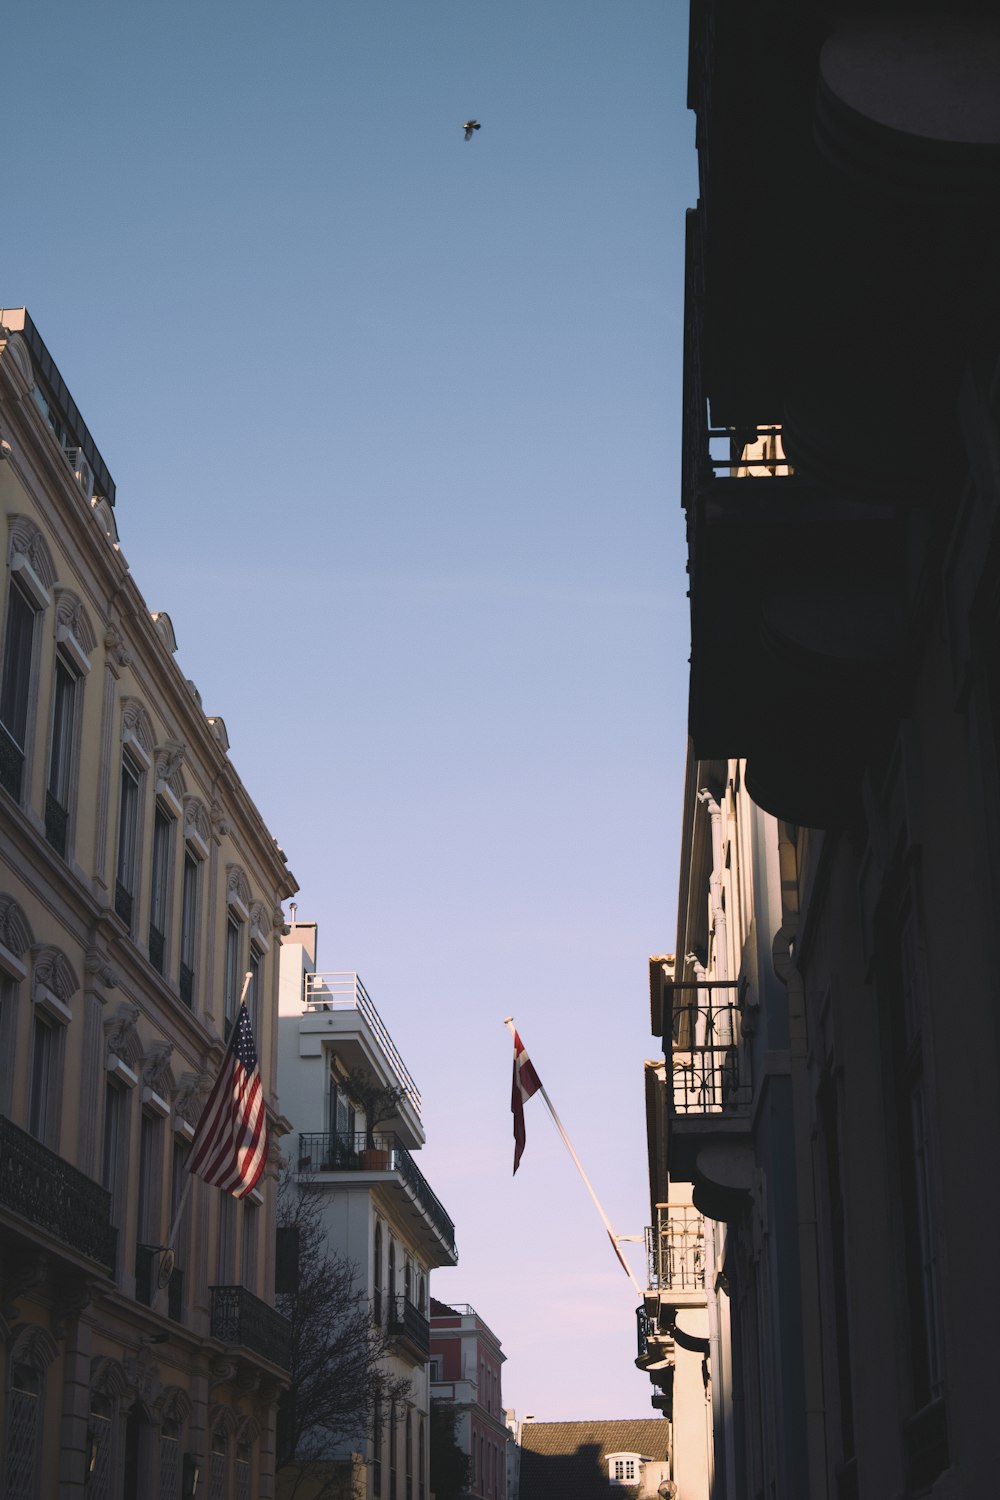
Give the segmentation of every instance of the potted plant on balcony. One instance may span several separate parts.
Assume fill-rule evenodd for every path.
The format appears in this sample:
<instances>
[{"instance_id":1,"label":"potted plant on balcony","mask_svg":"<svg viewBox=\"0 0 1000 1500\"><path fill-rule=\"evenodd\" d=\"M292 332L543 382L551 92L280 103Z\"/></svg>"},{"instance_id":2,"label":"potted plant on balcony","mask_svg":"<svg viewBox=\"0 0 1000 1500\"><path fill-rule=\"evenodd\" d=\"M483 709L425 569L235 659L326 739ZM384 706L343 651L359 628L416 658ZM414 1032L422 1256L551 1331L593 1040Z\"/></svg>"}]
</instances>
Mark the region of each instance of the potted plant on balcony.
<instances>
[{"instance_id":1,"label":"potted plant on balcony","mask_svg":"<svg viewBox=\"0 0 1000 1500\"><path fill-rule=\"evenodd\" d=\"M359 1154L360 1164L363 1170L385 1170L389 1163L389 1152L385 1146L376 1143L376 1131L379 1124L395 1116L399 1104L406 1096L405 1088L385 1086L366 1068L356 1067L350 1070L344 1082L344 1090L365 1113L365 1148Z\"/></svg>"}]
</instances>

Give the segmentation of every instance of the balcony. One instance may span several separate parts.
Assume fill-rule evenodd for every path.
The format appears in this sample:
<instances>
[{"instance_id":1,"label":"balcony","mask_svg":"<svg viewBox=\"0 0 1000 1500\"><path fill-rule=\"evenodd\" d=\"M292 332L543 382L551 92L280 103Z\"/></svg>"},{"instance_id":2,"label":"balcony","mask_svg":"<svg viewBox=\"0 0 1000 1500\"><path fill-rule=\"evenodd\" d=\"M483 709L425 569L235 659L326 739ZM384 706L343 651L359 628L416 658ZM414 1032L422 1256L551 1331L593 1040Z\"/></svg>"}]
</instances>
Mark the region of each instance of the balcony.
<instances>
[{"instance_id":1,"label":"balcony","mask_svg":"<svg viewBox=\"0 0 1000 1500\"><path fill-rule=\"evenodd\" d=\"M85 1175L4 1117L0 1115L0 1204L8 1217L12 1213L113 1275L115 1267L117 1232L111 1221L111 1195L91 1178Z\"/></svg>"},{"instance_id":2,"label":"balcony","mask_svg":"<svg viewBox=\"0 0 1000 1500\"><path fill-rule=\"evenodd\" d=\"M306 973L305 978L305 1013L311 1015L354 1012L364 1020L397 1086L401 1088L418 1119L421 1113L421 1094L357 972L331 972L326 973Z\"/></svg>"},{"instance_id":3,"label":"balcony","mask_svg":"<svg viewBox=\"0 0 1000 1500\"><path fill-rule=\"evenodd\" d=\"M211 1335L229 1347L240 1346L287 1370L291 1361L291 1326L286 1318L241 1286L215 1286L211 1288Z\"/></svg>"},{"instance_id":4,"label":"balcony","mask_svg":"<svg viewBox=\"0 0 1000 1500\"><path fill-rule=\"evenodd\" d=\"M363 1131L299 1133L298 1173L314 1175L351 1173L393 1176L403 1187L419 1218L431 1227L437 1239L444 1244L447 1255L446 1263L454 1264L457 1260L454 1225L414 1161L413 1157L394 1133L377 1133L370 1136Z\"/></svg>"},{"instance_id":5,"label":"balcony","mask_svg":"<svg viewBox=\"0 0 1000 1500\"><path fill-rule=\"evenodd\" d=\"M661 1204L657 1206L657 1223L645 1229L649 1287L674 1306L705 1302L705 1236L703 1215L693 1206Z\"/></svg>"},{"instance_id":6,"label":"balcony","mask_svg":"<svg viewBox=\"0 0 1000 1500\"><path fill-rule=\"evenodd\" d=\"M743 1044L741 1012L733 997L739 982L708 980L663 983L662 992L662 1032L667 1065L666 1088L669 1175L672 1180L693 1183L695 1208L713 1219L728 1219L737 1199L747 1190L752 1162L750 1147L750 1121L753 1092L750 1049Z\"/></svg>"},{"instance_id":7,"label":"balcony","mask_svg":"<svg viewBox=\"0 0 1000 1500\"><path fill-rule=\"evenodd\" d=\"M387 1333L398 1341L418 1364L425 1364L430 1358L430 1326L428 1320L415 1304L402 1295L389 1298Z\"/></svg>"}]
</instances>

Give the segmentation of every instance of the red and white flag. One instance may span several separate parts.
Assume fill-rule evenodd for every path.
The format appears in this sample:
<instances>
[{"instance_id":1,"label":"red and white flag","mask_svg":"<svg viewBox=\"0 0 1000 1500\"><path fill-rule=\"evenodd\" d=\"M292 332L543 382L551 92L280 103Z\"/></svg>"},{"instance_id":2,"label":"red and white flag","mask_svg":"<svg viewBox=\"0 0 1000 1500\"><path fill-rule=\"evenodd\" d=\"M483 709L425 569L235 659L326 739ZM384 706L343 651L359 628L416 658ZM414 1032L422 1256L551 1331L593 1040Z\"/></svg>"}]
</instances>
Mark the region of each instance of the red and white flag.
<instances>
[{"instance_id":1,"label":"red and white flag","mask_svg":"<svg viewBox=\"0 0 1000 1500\"><path fill-rule=\"evenodd\" d=\"M513 1114L515 1147L513 1171L516 1173L525 1145L524 1103L543 1086L516 1030L514 1034L514 1057L511 1110Z\"/></svg>"},{"instance_id":2,"label":"red and white flag","mask_svg":"<svg viewBox=\"0 0 1000 1500\"><path fill-rule=\"evenodd\" d=\"M239 1198L246 1196L255 1186L266 1164L268 1140L266 1114L252 1029L246 1006L243 1002L218 1076L201 1114L188 1159L188 1169L207 1182Z\"/></svg>"}]
</instances>

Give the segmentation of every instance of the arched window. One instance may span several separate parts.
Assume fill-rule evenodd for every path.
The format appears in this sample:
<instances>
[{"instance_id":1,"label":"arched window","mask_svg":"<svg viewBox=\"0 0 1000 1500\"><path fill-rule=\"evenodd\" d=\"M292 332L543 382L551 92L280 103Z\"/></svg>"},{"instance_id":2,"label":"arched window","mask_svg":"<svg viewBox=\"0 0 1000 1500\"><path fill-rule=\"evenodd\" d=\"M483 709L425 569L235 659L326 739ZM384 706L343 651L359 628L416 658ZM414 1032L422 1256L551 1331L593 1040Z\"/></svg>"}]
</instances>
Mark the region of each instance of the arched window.
<instances>
[{"instance_id":1,"label":"arched window","mask_svg":"<svg viewBox=\"0 0 1000 1500\"><path fill-rule=\"evenodd\" d=\"M3 654L0 666L0 784L20 803L31 793L24 773L32 758L30 754L38 696L37 667L39 631L38 620L50 603L56 570L43 535L26 516L9 517L10 533Z\"/></svg>"},{"instance_id":2,"label":"arched window","mask_svg":"<svg viewBox=\"0 0 1000 1500\"><path fill-rule=\"evenodd\" d=\"M222 1423L217 1423L212 1432L209 1471L208 1500L227 1500L227 1478L229 1447L229 1437Z\"/></svg>"}]
</instances>

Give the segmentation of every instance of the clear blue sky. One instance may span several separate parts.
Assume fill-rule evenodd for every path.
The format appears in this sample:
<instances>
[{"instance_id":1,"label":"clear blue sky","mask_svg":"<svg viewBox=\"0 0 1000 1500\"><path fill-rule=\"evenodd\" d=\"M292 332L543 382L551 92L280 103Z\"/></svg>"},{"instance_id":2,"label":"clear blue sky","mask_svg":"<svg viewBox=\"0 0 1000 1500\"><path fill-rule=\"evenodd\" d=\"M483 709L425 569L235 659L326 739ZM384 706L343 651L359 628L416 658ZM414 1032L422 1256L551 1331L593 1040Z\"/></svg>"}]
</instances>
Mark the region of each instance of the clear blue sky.
<instances>
[{"instance_id":1,"label":"clear blue sky","mask_svg":"<svg viewBox=\"0 0 1000 1500\"><path fill-rule=\"evenodd\" d=\"M688 644L679 466L683 212L696 198L693 118L685 110L687 5L681 0L240 0L176 0L169 5L40 0L12 8L4 23L4 226L0 240L0 305L28 304L117 482L121 544L149 606L172 615L182 667L229 729L232 758L300 880L299 918L320 921L320 967L359 970L425 1095L425 1172L456 1222L461 1266L432 1278L437 1296L474 1303L505 1345L505 1402L542 1420L650 1415L648 1379L634 1370L634 1297L539 1098L528 1104L528 1151L511 1180L510 1043L502 1018L511 1012L617 1229L639 1233L648 1217L641 1062L656 1049L649 1034L646 955L673 946ZM483 125L468 146L459 127L472 115Z\"/></svg>"}]
</instances>

